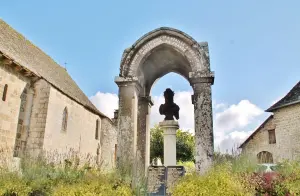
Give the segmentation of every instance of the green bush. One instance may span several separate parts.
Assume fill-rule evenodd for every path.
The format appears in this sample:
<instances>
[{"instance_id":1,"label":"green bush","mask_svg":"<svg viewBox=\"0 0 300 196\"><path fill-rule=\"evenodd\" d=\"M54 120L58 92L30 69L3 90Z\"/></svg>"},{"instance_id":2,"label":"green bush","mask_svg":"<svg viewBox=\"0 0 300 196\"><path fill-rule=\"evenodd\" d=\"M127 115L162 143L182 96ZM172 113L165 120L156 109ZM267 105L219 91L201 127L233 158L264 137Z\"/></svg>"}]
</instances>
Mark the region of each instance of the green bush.
<instances>
[{"instance_id":1,"label":"green bush","mask_svg":"<svg viewBox=\"0 0 300 196\"><path fill-rule=\"evenodd\" d=\"M65 185L67 184L60 185L56 188L55 188L53 192L53 196L67 196L65 195L72 196L92 196L97 195L106 196L110 196L114 195L119 196L130 196L132 195L132 191L129 187L125 185L121 185L116 187L112 184L106 183L105 182L94 181L92 182L83 182L75 184L69 185Z\"/></svg>"},{"instance_id":2,"label":"green bush","mask_svg":"<svg viewBox=\"0 0 300 196\"><path fill-rule=\"evenodd\" d=\"M74 161L66 160L61 164L55 164L47 163L42 157L37 159L23 159L21 163L21 175L3 170L0 171L0 196L36 196L65 195L63 196L76 195L118 195L122 196L133 195L130 185L131 181L116 172L112 173L104 173L96 168L92 168L87 164L80 166Z\"/></svg>"},{"instance_id":3,"label":"green bush","mask_svg":"<svg viewBox=\"0 0 300 196\"><path fill-rule=\"evenodd\" d=\"M28 196L31 192L32 190L25 182L21 177L14 173L8 173L2 172L0 175L0 195L3 196L16 196L14 195L21 196Z\"/></svg>"},{"instance_id":4,"label":"green bush","mask_svg":"<svg viewBox=\"0 0 300 196\"><path fill-rule=\"evenodd\" d=\"M276 191L279 192L284 192L286 189L292 195L300 195L300 164L299 160L294 160L296 161L285 161L279 166L278 171L283 177L283 179L280 185L276 186Z\"/></svg>"},{"instance_id":5,"label":"green bush","mask_svg":"<svg viewBox=\"0 0 300 196\"><path fill-rule=\"evenodd\" d=\"M184 166L186 172L186 176L187 175L191 174L195 172L195 166L194 162L190 161L186 162L182 162L180 160L177 164L177 165L182 166Z\"/></svg>"},{"instance_id":6,"label":"green bush","mask_svg":"<svg viewBox=\"0 0 300 196\"><path fill-rule=\"evenodd\" d=\"M246 186L243 181L237 173L232 172L232 165L228 163L224 164L218 165L213 168L206 174L202 176L195 173L191 175L188 175L182 178L172 191L174 196L189 196L191 195L196 196L201 195L218 196L222 195L223 196L242 196L253 195L254 190Z\"/></svg>"}]
</instances>

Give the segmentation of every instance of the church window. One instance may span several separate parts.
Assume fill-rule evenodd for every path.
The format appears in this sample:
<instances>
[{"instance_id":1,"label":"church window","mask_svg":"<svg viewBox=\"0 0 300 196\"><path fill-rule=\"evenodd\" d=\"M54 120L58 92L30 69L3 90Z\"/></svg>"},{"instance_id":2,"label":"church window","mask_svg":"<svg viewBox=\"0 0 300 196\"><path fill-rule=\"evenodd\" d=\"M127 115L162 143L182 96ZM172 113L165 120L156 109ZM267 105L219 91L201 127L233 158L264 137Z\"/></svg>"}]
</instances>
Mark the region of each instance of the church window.
<instances>
[{"instance_id":1,"label":"church window","mask_svg":"<svg viewBox=\"0 0 300 196\"><path fill-rule=\"evenodd\" d=\"M276 142L276 140L275 129L271 130L268 131L269 135L269 144L275 144Z\"/></svg>"},{"instance_id":2,"label":"church window","mask_svg":"<svg viewBox=\"0 0 300 196\"><path fill-rule=\"evenodd\" d=\"M115 148L114 157L114 162L118 161L117 160L117 144L115 144Z\"/></svg>"},{"instance_id":3,"label":"church window","mask_svg":"<svg viewBox=\"0 0 300 196\"><path fill-rule=\"evenodd\" d=\"M96 121L96 126L95 135L95 139L98 140L99 138L100 122L100 121L98 118Z\"/></svg>"},{"instance_id":4,"label":"church window","mask_svg":"<svg viewBox=\"0 0 300 196\"><path fill-rule=\"evenodd\" d=\"M63 112L62 127L62 131L65 132L67 131L67 126L68 116L68 112L67 107L65 107Z\"/></svg>"},{"instance_id":5,"label":"church window","mask_svg":"<svg viewBox=\"0 0 300 196\"><path fill-rule=\"evenodd\" d=\"M5 84L3 92L2 99L4 101L6 101L7 92L8 88L8 86L9 85Z\"/></svg>"}]
</instances>

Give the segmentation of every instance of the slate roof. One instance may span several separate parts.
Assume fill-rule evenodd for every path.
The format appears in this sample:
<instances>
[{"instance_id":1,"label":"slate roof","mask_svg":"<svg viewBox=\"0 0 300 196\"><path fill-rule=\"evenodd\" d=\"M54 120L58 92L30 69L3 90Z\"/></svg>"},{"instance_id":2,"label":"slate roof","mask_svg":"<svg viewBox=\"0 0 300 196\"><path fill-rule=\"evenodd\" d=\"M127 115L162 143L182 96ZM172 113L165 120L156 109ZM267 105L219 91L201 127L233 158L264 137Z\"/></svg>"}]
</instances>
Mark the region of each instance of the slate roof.
<instances>
[{"instance_id":1,"label":"slate roof","mask_svg":"<svg viewBox=\"0 0 300 196\"><path fill-rule=\"evenodd\" d=\"M288 94L276 103L270 107L270 108L265 111L270 112L271 112L277 109L288 106L293 104L300 103L300 80L288 93Z\"/></svg>"},{"instance_id":2,"label":"slate roof","mask_svg":"<svg viewBox=\"0 0 300 196\"><path fill-rule=\"evenodd\" d=\"M271 115L256 129L240 146L238 147L241 148L247 143L248 143L248 141L252 139L264 126L264 125L272 119L273 119L273 115Z\"/></svg>"},{"instance_id":3,"label":"slate roof","mask_svg":"<svg viewBox=\"0 0 300 196\"><path fill-rule=\"evenodd\" d=\"M28 69L48 82L53 86L69 97L77 102L92 112L103 117L107 117L96 108L73 80L64 68L57 64L51 57L46 54L40 49L34 45L22 35L16 31L7 24L0 18L0 52L12 59L16 63Z\"/></svg>"}]
</instances>

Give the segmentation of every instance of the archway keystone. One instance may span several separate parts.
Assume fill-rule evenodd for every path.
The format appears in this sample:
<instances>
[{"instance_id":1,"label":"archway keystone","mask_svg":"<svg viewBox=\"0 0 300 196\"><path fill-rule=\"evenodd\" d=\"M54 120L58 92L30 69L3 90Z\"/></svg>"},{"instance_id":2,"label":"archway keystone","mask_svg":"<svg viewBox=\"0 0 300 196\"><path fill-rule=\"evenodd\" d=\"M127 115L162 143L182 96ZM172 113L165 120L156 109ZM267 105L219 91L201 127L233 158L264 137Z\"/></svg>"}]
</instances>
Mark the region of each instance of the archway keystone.
<instances>
[{"instance_id":1,"label":"archway keystone","mask_svg":"<svg viewBox=\"0 0 300 196\"><path fill-rule=\"evenodd\" d=\"M150 108L153 104L151 100L150 93L151 88L156 80L168 73L173 72L180 74L188 80L194 91L193 99L195 117L194 121L195 125L196 155L196 169L201 173L205 173L212 164L213 152L213 130L212 107L211 86L214 82L214 73L210 71L210 65L208 47L207 41L199 43L183 32L170 28L159 28L143 36L131 47L125 50L122 57L119 76L114 79L119 87L118 141L117 164L119 168L127 167L128 170L135 175L144 175L149 165L149 161L150 153L149 148L150 142L149 119Z\"/></svg>"}]
</instances>

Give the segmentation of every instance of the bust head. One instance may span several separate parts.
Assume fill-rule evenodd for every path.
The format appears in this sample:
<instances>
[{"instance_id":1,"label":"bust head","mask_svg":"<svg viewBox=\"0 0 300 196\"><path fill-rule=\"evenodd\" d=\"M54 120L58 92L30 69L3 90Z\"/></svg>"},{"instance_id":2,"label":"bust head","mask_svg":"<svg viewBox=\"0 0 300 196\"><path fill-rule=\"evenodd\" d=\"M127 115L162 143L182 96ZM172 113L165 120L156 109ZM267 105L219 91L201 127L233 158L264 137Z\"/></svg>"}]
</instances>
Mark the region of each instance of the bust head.
<instances>
[{"instance_id":1,"label":"bust head","mask_svg":"<svg viewBox=\"0 0 300 196\"><path fill-rule=\"evenodd\" d=\"M167 88L164 93L165 102L168 103L173 103L174 101L174 92L169 88Z\"/></svg>"},{"instance_id":2,"label":"bust head","mask_svg":"<svg viewBox=\"0 0 300 196\"><path fill-rule=\"evenodd\" d=\"M173 117L174 115L177 120L179 119L179 106L174 103L174 92L169 88L167 88L164 93L165 103L166 104L161 104L160 108L159 109L160 114L165 115L165 120L173 120Z\"/></svg>"}]
</instances>

